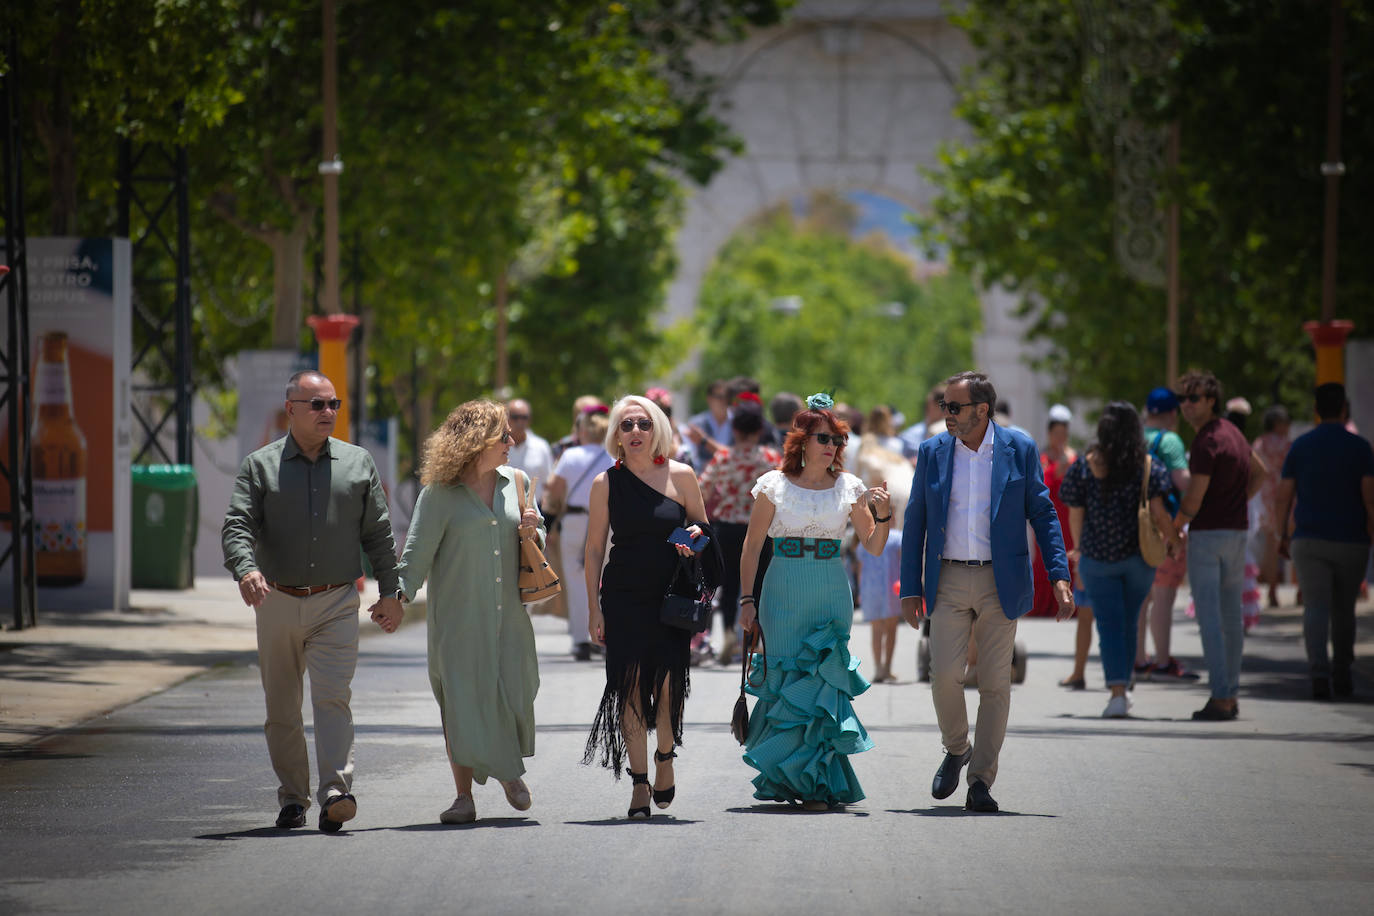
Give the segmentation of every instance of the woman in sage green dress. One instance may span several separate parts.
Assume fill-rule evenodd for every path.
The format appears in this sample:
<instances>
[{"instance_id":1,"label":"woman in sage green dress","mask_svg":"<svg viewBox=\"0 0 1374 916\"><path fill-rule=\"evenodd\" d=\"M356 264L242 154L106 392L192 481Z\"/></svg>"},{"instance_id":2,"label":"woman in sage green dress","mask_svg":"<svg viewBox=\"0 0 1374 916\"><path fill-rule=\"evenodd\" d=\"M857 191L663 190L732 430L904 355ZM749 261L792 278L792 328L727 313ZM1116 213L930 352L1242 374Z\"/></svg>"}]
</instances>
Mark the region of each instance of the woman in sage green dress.
<instances>
[{"instance_id":1,"label":"woman in sage green dress","mask_svg":"<svg viewBox=\"0 0 1374 916\"><path fill-rule=\"evenodd\" d=\"M423 487L416 505L399 569L402 592L408 601L428 577L428 666L431 685L438 703L457 795L453 805L439 816L443 823L469 823L477 818L471 783L485 784L490 775L500 780L510 805L519 811L530 808L530 793L522 779L525 757L533 756L535 740L534 701L539 682L534 633L518 591L519 550L517 528L534 529L542 546L544 538L543 521L530 495L530 482L522 472L505 465L511 441L505 407L488 400L474 400L457 407L426 442L421 473ZM520 490L525 490L525 510L520 509Z\"/></svg>"}]
</instances>

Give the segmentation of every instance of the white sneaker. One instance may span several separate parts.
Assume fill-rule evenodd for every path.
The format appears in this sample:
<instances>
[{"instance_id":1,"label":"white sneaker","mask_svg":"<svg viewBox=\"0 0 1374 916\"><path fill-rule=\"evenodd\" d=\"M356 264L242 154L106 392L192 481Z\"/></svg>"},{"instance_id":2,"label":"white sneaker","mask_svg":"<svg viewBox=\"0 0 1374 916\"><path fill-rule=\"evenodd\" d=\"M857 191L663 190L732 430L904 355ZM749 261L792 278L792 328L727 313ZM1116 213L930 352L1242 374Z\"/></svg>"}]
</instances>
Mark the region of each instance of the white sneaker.
<instances>
[{"instance_id":1,"label":"white sneaker","mask_svg":"<svg viewBox=\"0 0 1374 916\"><path fill-rule=\"evenodd\" d=\"M1127 718L1129 714L1129 702L1125 696L1112 696L1102 714L1102 718Z\"/></svg>"}]
</instances>

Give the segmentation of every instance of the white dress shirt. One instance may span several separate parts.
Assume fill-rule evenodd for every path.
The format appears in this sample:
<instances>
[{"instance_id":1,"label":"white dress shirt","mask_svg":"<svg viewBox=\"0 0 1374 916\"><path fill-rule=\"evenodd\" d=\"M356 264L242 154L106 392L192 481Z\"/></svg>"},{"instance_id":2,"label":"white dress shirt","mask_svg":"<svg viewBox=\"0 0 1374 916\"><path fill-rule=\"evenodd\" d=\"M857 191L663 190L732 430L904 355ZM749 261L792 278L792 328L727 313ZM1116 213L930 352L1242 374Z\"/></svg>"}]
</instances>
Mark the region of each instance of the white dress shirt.
<instances>
[{"instance_id":1,"label":"white dress shirt","mask_svg":"<svg viewBox=\"0 0 1374 916\"><path fill-rule=\"evenodd\" d=\"M512 443L509 450L508 464L524 471L535 481L535 500L542 506L544 493L547 482L553 471L554 463L550 445L546 440L532 432L527 432L524 443Z\"/></svg>"},{"instance_id":2,"label":"white dress shirt","mask_svg":"<svg viewBox=\"0 0 1374 916\"><path fill-rule=\"evenodd\" d=\"M568 488L565 498L566 507L586 510L589 506L590 492L596 475L614 465L615 461L600 443L592 445L578 445L565 450L555 465L554 474L564 480Z\"/></svg>"},{"instance_id":3,"label":"white dress shirt","mask_svg":"<svg viewBox=\"0 0 1374 916\"><path fill-rule=\"evenodd\" d=\"M956 436L947 520L942 557L955 560L992 560L990 536L991 522L991 478L993 455L993 431L990 425L977 451L971 450Z\"/></svg>"}]
</instances>

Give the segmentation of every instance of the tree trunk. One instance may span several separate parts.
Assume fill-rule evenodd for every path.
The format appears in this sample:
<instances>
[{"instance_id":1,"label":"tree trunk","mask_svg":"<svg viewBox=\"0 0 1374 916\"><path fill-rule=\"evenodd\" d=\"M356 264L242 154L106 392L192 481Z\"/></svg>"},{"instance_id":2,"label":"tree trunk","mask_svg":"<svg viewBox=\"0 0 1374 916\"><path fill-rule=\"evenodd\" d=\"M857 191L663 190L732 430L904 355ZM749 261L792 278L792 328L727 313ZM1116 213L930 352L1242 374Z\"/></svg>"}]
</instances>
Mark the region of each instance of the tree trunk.
<instances>
[{"instance_id":1,"label":"tree trunk","mask_svg":"<svg viewBox=\"0 0 1374 916\"><path fill-rule=\"evenodd\" d=\"M60 62L72 59L74 28L61 28L56 31L50 47L51 87L51 108L36 107L37 133L47 155L50 186L52 195L49 232L56 236L75 235L77 231L78 202L75 125L73 119L71 90ZM63 21L74 24L79 18L79 0L66 0L60 12Z\"/></svg>"},{"instance_id":2,"label":"tree trunk","mask_svg":"<svg viewBox=\"0 0 1374 916\"><path fill-rule=\"evenodd\" d=\"M507 344L508 324L508 303L509 281L508 270L503 267L497 275L495 287L495 302L496 318L495 341L496 360L495 371L495 392L498 399L505 400L512 396L508 383L508 348Z\"/></svg>"},{"instance_id":3,"label":"tree trunk","mask_svg":"<svg viewBox=\"0 0 1374 916\"><path fill-rule=\"evenodd\" d=\"M299 215L291 231L273 233L268 241L273 253L274 275L274 301L272 347L282 349L298 349L303 319L303 286L305 267L305 250L310 224L310 215Z\"/></svg>"}]
</instances>

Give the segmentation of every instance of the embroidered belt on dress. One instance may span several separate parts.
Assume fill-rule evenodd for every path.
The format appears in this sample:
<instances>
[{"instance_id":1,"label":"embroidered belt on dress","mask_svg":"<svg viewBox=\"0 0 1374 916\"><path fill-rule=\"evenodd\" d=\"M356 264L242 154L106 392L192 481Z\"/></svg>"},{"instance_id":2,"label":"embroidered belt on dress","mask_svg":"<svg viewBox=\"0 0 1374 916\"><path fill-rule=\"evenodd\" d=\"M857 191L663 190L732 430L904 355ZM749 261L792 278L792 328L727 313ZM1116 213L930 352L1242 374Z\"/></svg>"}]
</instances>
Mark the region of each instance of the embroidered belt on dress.
<instances>
[{"instance_id":1,"label":"embroidered belt on dress","mask_svg":"<svg viewBox=\"0 0 1374 916\"><path fill-rule=\"evenodd\" d=\"M351 583L334 584L313 586L293 586L276 583L269 583L278 590L294 597L308 597L325 591L342 587Z\"/></svg>"},{"instance_id":2,"label":"embroidered belt on dress","mask_svg":"<svg viewBox=\"0 0 1374 916\"><path fill-rule=\"evenodd\" d=\"M941 562L949 564L971 567L983 567L993 565L993 561L989 560L963 560L941 557Z\"/></svg>"},{"instance_id":3,"label":"embroidered belt on dress","mask_svg":"<svg viewBox=\"0 0 1374 916\"><path fill-rule=\"evenodd\" d=\"M832 559L840 555L840 540L824 538L782 537L774 539L774 555L792 558L806 558L808 553L815 559L822 560Z\"/></svg>"}]
</instances>

